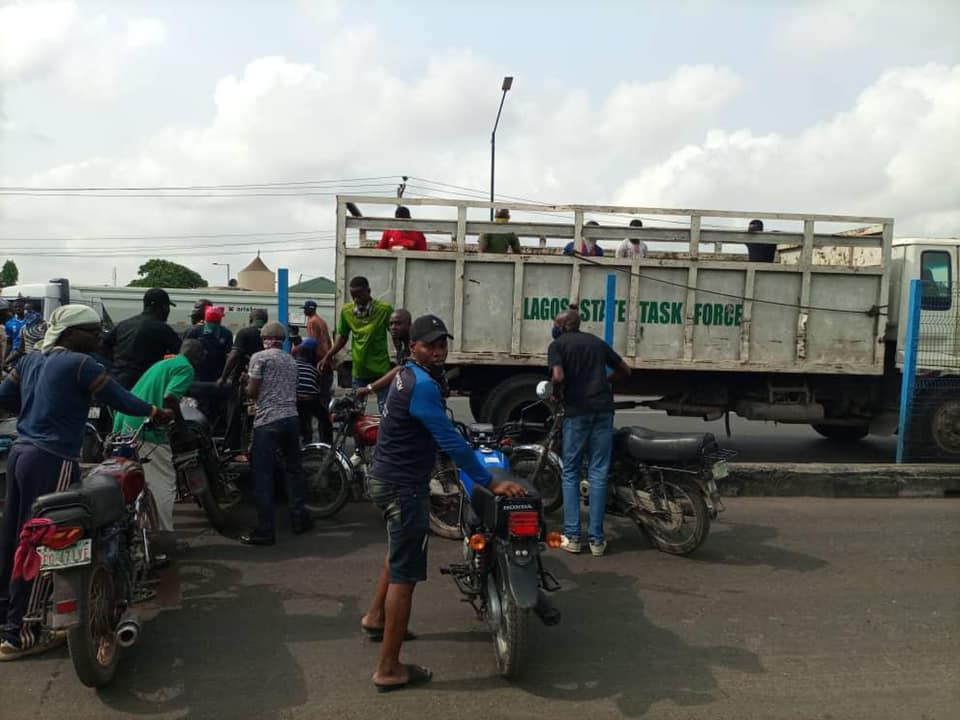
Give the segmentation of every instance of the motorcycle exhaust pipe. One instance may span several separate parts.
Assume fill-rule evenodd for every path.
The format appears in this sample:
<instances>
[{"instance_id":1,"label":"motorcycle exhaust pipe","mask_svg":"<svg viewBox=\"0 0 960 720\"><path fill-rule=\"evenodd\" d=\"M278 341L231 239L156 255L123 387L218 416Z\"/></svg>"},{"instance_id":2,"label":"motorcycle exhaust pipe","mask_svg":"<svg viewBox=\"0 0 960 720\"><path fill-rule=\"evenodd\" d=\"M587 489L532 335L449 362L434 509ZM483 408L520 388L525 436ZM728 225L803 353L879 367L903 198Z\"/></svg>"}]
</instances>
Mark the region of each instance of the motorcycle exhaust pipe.
<instances>
[{"instance_id":1,"label":"motorcycle exhaust pipe","mask_svg":"<svg viewBox=\"0 0 960 720\"><path fill-rule=\"evenodd\" d=\"M134 645L137 641L139 637L141 625L139 617L132 613L126 613L121 619L116 631L115 636L117 642L120 647L128 648Z\"/></svg>"}]
</instances>

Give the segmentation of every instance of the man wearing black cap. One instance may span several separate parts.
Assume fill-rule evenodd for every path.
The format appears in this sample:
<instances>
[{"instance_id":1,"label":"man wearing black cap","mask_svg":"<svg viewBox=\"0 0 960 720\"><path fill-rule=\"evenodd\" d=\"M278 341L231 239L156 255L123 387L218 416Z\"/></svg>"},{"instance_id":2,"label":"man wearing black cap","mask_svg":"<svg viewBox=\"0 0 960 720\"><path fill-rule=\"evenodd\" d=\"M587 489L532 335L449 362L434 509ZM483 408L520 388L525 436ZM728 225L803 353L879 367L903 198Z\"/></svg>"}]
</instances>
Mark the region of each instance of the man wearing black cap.
<instances>
[{"instance_id":1,"label":"man wearing black cap","mask_svg":"<svg viewBox=\"0 0 960 720\"><path fill-rule=\"evenodd\" d=\"M178 354L181 344L181 338L166 322L170 312L170 307L175 306L165 289L153 288L145 292L143 299L143 310L141 314L122 321L108 334L103 338L102 347L105 355L112 363L111 372L124 388L131 389L150 366L163 359L166 354Z\"/></svg>"},{"instance_id":2,"label":"man wearing black cap","mask_svg":"<svg viewBox=\"0 0 960 720\"><path fill-rule=\"evenodd\" d=\"M367 489L371 499L381 511L387 524L388 552L371 607L361 621L362 630L373 638L383 640L378 666L372 680L379 691L384 692L429 681L433 675L428 669L412 664L402 664L399 659L402 642L406 638L415 584L426 579L429 520L429 478L439 449L445 453L476 482L487 487L496 494L515 496L525 494L521 485L508 481L494 481L446 414L439 386L434 378L440 372L447 353L448 332L442 320L431 314L415 319L410 331L410 358L395 377L388 397L370 472L367 478Z\"/></svg>"}]
</instances>

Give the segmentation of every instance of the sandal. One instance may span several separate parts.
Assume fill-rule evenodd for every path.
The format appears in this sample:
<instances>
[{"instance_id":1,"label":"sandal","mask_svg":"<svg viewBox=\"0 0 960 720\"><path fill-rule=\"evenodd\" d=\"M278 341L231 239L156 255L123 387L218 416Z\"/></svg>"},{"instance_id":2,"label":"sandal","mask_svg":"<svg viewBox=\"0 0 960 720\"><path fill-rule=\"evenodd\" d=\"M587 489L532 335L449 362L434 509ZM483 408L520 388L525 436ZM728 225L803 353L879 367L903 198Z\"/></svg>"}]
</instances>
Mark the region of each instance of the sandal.
<instances>
[{"instance_id":1,"label":"sandal","mask_svg":"<svg viewBox=\"0 0 960 720\"><path fill-rule=\"evenodd\" d=\"M378 693L386 693L405 688L428 683L433 677L432 673L429 669L413 664L406 664L408 676L407 681L400 683L386 684L374 683Z\"/></svg>"}]
</instances>

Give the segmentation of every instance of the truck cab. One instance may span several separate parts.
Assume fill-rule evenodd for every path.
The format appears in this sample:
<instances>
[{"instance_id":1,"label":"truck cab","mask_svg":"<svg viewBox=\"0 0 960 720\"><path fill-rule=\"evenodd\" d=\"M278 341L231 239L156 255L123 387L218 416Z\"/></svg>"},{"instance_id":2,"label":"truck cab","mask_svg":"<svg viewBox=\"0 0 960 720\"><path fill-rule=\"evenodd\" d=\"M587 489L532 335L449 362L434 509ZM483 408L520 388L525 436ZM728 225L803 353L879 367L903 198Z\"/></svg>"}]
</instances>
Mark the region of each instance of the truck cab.
<instances>
[{"instance_id":1,"label":"truck cab","mask_svg":"<svg viewBox=\"0 0 960 720\"><path fill-rule=\"evenodd\" d=\"M68 279L53 279L46 283L34 283L11 286L0 289L0 297L9 302L19 299L32 306L43 316L44 320L49 321L51 314L60 306L68 304L82 304L93 308L106 323L110 324L110 318L106 316L102 303L99 299L88 296L71 288Z\"/></svg>"}]
</instances>

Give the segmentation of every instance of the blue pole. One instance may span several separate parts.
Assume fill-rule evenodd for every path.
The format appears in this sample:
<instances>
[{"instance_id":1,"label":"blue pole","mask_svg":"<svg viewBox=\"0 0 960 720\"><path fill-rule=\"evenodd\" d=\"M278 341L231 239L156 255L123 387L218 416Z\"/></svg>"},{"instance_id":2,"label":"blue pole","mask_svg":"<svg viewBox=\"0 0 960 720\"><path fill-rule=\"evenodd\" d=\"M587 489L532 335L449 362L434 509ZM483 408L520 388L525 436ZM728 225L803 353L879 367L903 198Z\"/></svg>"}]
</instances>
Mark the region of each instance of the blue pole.
<instances>
[{"instance_id":1,"label":"blue pole","mask_svg":"<svg viewBox=\"0 0 960 720\"><path fill-rule=\"evenodd\" d=\"M604 314L604 339L606 343L612 347L614 339L614 324L616 308L616 273L607 274L605 307Z\"/></svg>"},{"instance_id":2,"label":"blue pole","mask_svg":"<svg viewBox=\"0 0 960 720\"><path fill-rule=\"evenodd\" d=\"M918 279L913 279L910 284L909 303L907 317L907 323L904 352L904 360L901 389L896 463L904 463L905 445L910 427L910 416L915 391L917 360L917 354L921 313L922 281Z\"/></svg>"},{"instance_id":3,"label":"blue pole","mask_svg":"<svg viewBox=\"0 0 960 720\"><path fill-rule=\"evenodd\" d=\"M277 319L286 329L289 323L289 303L288 294L289 272L287 268L279 268L277 275L277 292L278 304ZM292 343L288 336L284 343L284 349L289 352Z\"/></svg>"}]
</instances>

